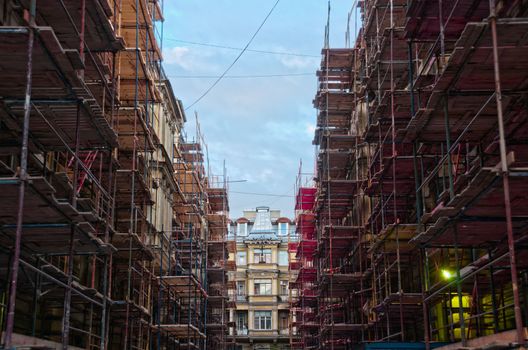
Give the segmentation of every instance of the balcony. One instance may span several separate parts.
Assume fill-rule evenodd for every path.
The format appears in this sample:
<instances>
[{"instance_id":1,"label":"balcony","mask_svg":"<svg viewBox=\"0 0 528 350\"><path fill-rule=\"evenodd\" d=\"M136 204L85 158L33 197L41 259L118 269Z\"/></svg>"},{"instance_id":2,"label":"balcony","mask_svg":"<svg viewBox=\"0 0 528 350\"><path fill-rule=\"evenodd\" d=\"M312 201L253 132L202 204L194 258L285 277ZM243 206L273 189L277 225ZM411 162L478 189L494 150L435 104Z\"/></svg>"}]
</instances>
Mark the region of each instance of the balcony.
<instances>
[{"instance_id":1,"label":"balcony","mask_svg":"<svg viewBox=\"0 0 528 350\"><path fill-rule=\"evenodd\" d=\"M236 330L237 334L237 336L247 336L249 333L247 328L241 328L243 329L238 329Z\"/></svg>"},{"instance_id":2,"label":"balcony","mask_svg":"<svg viewBox=\"0 0 528 350\"><path fill-rule=\"evenodd\" d=\"M279 331L279 335L284 336L289 336L290 334L290 330L287 328L283 329L280 329Z\"/></svg>"},{"instance_id":3,"label":"balcony","mask_svg":"<svg viewBox=\"0 0 528 350\"><path fill-rule=\"evenodd\" d=\"M294 233L290 233L289 235L278 235L273 239L276 240L278 244L279 243L297 242L300 238L300 236ZM227 240L239 243L245 243L246 241L250 242L247 235L236 235L232 232L229 232L227 236Z\"/></svg>"},{"instance_id":4,"label":"balcony","mask_svg":"<svg viewBox=\"0 0 528 350\"><path fill-rule=\"evenodd\" d=\"M243 301L248 301L249 303L260 304L266 304L285 303L289 303L289 296L287 295L259 295L253 294L248 296L244 296L245 300Z\"/></svg>"},{"instance_id":5,"label":"balcony","mask_svg":"<svg viewBox=\"0 0 528 350\"><path fill-rule=\"evenodd\" d=\"M290 334L288 329L283 329L279 330L275 329L267 330L247 329L237 329L237 337L248 337L252 339L264 339L289 338Z\"/></svg>"},{"instance_id":6,"label":"balcony","mask_svg":"<svg viewBox=\"0 0 528 350\"><path fill-rule=\"evenodd\" d=\"M289 295L279 295L278 298L279 302L285 303L289 303L290 299Z\"/></svg>"},{"instance_id":7,"label":"balcony","mask_svg":"<svg viewBox=\"0 0 528 350\"><path fill-rule=\"evenodd\" d=\"M246 303L248 302L248 298L246 294L229 294L228 299L229 302L240 303Z\"/></svg>"},{"instance_id":8,"label":"balcony","mask_svg":"<svg viewBox=\"0 0 528 350\"><path fill-rule=\"evenodd\" d=\"M251 270L277 270L279 269L279 265L276 263L248 263L247 268Z\"/></svg>"}]
</instances>

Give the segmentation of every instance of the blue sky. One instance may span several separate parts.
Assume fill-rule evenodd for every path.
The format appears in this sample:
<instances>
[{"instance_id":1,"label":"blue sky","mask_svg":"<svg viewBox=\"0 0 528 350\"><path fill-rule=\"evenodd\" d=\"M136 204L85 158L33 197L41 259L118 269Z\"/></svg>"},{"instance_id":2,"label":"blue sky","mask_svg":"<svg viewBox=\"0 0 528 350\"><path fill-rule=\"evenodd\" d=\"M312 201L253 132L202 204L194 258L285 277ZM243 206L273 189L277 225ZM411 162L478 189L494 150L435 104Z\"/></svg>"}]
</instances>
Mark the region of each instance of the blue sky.
<instances>
[{"instance_id":1,"label":"blue sky","mask_svg":"<svg viewBox=\"0 0 528 350\"><path fill-rule=\"evenodd\" d=\"M264 205L279 209L287 216L293 217L293 192L300 159L302 159L305 173L313 170L314 149L312 142L316 112L311 103L317 87L315 73L320 62L320 53L324 39L324 28L327 18L327 0L282 0L252 43L249 49L301 53L318 57L292 56L246 52L227 75L257 75L314 73L310 75L257 78L225 78L200 102L187 111L187 134L194 135L194 112L198 112L200 125L208 146L210 165L213 173L220 174L225 159L229 180L247 180L247 182L230 184L230 217L235 218L241 216L244 209ZM188 107L216 80L208 78L183 78L191 76L218 76L227 68L240 51L195 45L175 41L179 40L237 47L244 47L276 0L192 0L182 1L166 0L164 6L165 20L163 38L164 66L173 86L175 94ZM354 1L334 0L332 4L330 46L344 47L347 15ZM285 195L290 197L277 197L241 194L235 192L246 192Z\"/></svg>"}]
</instances>

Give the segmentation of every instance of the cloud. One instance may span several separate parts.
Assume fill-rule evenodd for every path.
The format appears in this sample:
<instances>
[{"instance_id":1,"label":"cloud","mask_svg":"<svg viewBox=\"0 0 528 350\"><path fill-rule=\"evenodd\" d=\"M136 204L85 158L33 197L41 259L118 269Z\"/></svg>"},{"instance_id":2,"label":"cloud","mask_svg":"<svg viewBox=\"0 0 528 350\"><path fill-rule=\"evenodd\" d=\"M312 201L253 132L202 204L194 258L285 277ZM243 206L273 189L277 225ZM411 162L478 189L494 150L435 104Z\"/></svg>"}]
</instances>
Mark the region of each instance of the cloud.
<instances>
[{"instance_id":1,"label":"cloud","mask_svg":"<svg viewBox=\"0 0 528 350\"><path fill-rule=\"evenodd\" d=\"M201 74L211 73L211 72L215 73L219 68L211 58L215 54L209 50L201 48L199 49L182 46L177 46L164 49L163 55L164 57L164 64L169 66L171 65L176 66L188 72L197 72Z\"/></svg>"},{"instance_id":2,"label":"cloud","mask_svg":"<svg viewBox=\"0 0 528 350\"><path fill-rule=\"evenodd\" d=\"M188 123L186 127L189 138L193 135L193 111L198 111L202 131L209 146L210 165L213 173L222 174L224 158L229 179L249 181L230 183L230 205L232 217L239 217L243 209L263 205L280 208L285 216L293 216L294 198L257 196L235 193L241 192L281 194L292 194L294 182L299 169L299 161L302 157L305 171L313 171L314 147L312 143L316 113L311 102L317 88L315 72L321 62L319 57L274 55L247 51L227 75L266 75L270 74L315 73L308 76L293 76L266 78L224 79L200 102L187 111ZM271 5L268 1L246 1L222 0L212 1L196 0L192 1L169 1L166 5L165 41L164 50L166 71L171 79L175 94L188 106L206 91L216 79L204 78L182 78L179 76L219 76L233 61L240 51L185 44L167 39L171 38L238 47L243 46ZM320 52L326 18L326 3L317 1L291 0L282 4L280 11L274 12L250 48L258 50L316 54ZM340 46L350 2L336 2L332 20L331 42L335 46ZM298 15L299 7L303 7L303 16Z\"/></svg>"},{"instance_id":3,"label":"cloud","mask_svg":"<svg viewBox=\"0 0 528 350\"><path fill-rule=\"evenodd\" d=\"M321 63L319 58L311 57L287 56L280 56L279 59L280 63L286 67L292 69L298 69L296 70L304 69L315 70L317 66Z\"/></svg>"},{"instance_id":4,"label":"cloud","mask_svg":"<svg viewBox=\"0 0 528 350\"><path fill-rule=\"evenodd\" d=\"M314 124L308 123L307 122L305 130L306 132L309 136L313 136L315 132L316 128L316 126Z\"/></svg>"},{"instance_id":5,"label":"cloud","mask_svg":"<svg viewBox=\"0 0 528 350\"><path fill-rule=\"evenodd\" d=\"M164 62L167 64L175 64L185 69L189 69L189 65L190 63L188 59L190 49L186 47L173 47L165 50L164 55Z\"/></svg>"},{"instance_id":6,"label":"cloud","mask_svg":"<svg viewBox=\"0 0 528 350\"><path fill-rule=\"evenodd\" d=\"M264 183L268 183L274 179L275 175L274 171L271 169L265 169L261 170L257 177L258 181Z\"/></svg>"}]
</instances>

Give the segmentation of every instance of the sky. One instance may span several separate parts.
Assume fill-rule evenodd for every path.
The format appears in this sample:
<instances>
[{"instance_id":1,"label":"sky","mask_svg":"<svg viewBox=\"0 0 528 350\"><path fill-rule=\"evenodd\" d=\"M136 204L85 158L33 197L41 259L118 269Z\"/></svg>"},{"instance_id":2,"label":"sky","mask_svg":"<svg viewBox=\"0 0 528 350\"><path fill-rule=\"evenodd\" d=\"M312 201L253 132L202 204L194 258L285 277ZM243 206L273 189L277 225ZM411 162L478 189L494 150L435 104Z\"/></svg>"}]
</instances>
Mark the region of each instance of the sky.
<instances>
[{"instance_id":1,"label":"sky","mask_svg":"<svg viewBox=\"0 0 528 350\"><path fill-rule=\"evenodd\" d=\"M224 79L199 102L186 111L187 120L186 133L191 141L195 134L195 111L207 145L210 168L213 174L222 175L225 160L229 185L230 218L239 218L244 209L266 206L281 210L284 216L294 218L294 188L301 158L304 174L313 172L314 147L312 143L317 111L311 105L317 88L315 72L320 64L320 53L324 43L324 29L327 19L327 0L281 0L248 49L278 52L298 53L304 56L283 55L246 51ZM164 5L163 44L164 68L171 81L176 96L182 100L184 107L190 106L215 80L230 65L241 51L193 44L189 42L210 44L240 48L245 46L277 0L166 0ZM334 0L331 4L330 29L330 46L344 47L348 13L352 7L353 0ZM295 76L261 77L254 76L285 74Z\"/></svg>"}]
</instances>

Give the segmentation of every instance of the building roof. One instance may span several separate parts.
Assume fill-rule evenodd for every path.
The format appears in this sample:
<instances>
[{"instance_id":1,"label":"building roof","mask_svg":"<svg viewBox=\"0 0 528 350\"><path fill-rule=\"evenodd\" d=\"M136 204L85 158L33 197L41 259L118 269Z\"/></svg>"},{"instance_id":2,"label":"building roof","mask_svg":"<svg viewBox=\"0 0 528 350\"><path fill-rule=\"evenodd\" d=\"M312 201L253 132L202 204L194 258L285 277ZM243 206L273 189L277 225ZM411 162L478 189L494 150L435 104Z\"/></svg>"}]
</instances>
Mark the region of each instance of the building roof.
<instances>
[{"instance_id":1,"label":"building roof","mask_svg":"<svg viewBox=\"0 0 528 350\"><path fill-rule=\"evenodd\" d=\"M271 215L269 207L256 207L256 215L253 227L252 228L250 234L255 233L274 233L274 231L271 219Z\"/></svg>"},{"instance_id":2,"label":"building roof","mask_svg":"<svg viewBox=\"0 0 528 350\"><path fill-rule=\"evenodd\" d=\"M256 207L256 214L253 226L246 240L277 240L277 233L272 224L270 208L268 207Z\"/></svg>"}]
</instances>

